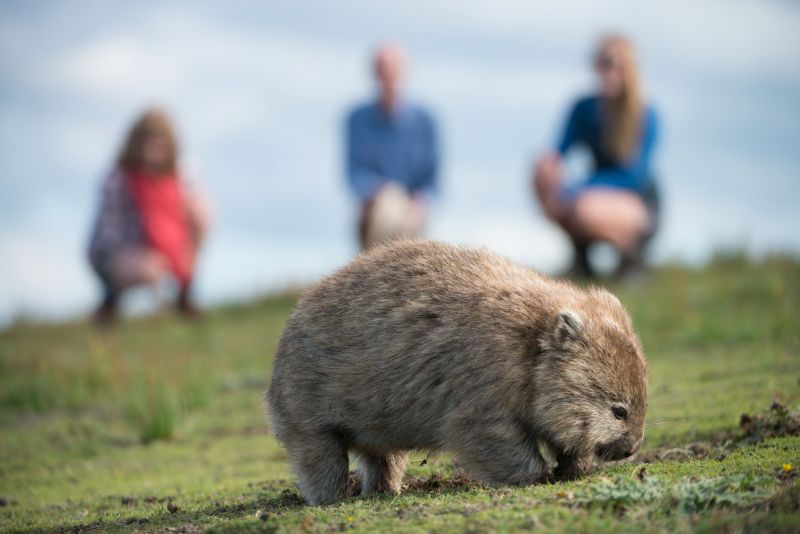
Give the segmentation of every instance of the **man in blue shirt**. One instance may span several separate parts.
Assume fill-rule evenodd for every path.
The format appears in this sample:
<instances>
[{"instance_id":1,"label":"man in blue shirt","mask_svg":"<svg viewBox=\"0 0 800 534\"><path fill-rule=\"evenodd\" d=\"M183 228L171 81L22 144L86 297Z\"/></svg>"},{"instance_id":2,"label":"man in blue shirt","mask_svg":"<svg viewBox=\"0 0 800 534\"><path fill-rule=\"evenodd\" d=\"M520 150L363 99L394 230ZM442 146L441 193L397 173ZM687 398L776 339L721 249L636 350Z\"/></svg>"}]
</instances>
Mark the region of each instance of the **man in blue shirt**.
<instances>
[{"instance_id":1,"label":"man in blue shirt","mask_svg":"<svg viewBox=\"0 0 800 534\"><path fill-rule=\"evenodd\" d=\"M439 157L434 120L425 109L404 99L402 91L406 68L406 54L398 45L384 45L377 51L374 62L374 70L379 90L377 99L356 108L350 113L346 123L347 135L346 152L347 176L350 187L361 203L359 236L362 248L367 248L375 239L370 238L370 228L383 218L396 229L389 234L418 235L423 229L429 203L436 189ZM383 217L385 211L394 211L395 217Z\"/></svg>"}]
</instances>

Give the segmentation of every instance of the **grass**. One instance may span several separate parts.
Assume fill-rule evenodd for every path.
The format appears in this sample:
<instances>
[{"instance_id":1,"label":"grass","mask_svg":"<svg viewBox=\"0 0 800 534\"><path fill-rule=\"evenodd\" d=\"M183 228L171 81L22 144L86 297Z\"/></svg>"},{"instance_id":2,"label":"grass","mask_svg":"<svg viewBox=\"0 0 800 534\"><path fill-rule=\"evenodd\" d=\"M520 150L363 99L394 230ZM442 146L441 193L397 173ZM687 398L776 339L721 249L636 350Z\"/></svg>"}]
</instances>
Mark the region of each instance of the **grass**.
<instances>
[{"instance_id":1,"label":"grass","mask_svg":"<svg viewBox=\"0 0 800 534\"><path fill-rule=\"evenodd\" d=\"M645 446L637 462L608 464L580 481L523 488L486 488L464 477L451 457L413 453L407 489L399 496L353 499L326 507L306 507L297 493L284 452L269 434L262 400L276 343L295 298L282 296L211 311L203 321L189 324L169 317L132 320L105 334L81 322L53 325L18 324L0 333L0 531L47 531L291 531L416 532L513 531L800 531L800 436L738 440L740 415L763 413L776 397L791 408L800 405L800 260L780 256L755 263L739 255L725 255L700 270L673 265L660 268L646 286L613 288L633 314L651 364L651 387Z\"/></svg>"}]
</instances>

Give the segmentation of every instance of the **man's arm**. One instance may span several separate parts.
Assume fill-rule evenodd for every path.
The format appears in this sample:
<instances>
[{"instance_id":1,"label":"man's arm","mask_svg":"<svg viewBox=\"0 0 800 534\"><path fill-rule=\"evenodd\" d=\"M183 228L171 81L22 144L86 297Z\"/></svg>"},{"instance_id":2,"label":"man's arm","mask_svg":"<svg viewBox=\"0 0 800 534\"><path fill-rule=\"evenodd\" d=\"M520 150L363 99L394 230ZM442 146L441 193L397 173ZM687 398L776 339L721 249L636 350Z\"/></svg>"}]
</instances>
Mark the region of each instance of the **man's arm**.
<instances>
[{"instance_id":1,"label":"man's arm","mask_svg":"<svg viewBox=\"0 0 800 534\"><path fill-rule=\"evenodd\" d=\"M426 200L430 200L436 195L438 188L438 177L440 162L440 154L438 134L434 120L429 114L425 113L422 116L422 133L420 142L424 144L423 150L420 151L423 155L420 162L420 170L416 186L413 192L415 197L420 197Z\"/></svg>"},{"instance_id":2,"label":"man's arm","mask_svg":"<svg viewBox=\"0 0 800 534\"><path fill-rule=\"evenodd\" d=\"M370 168L368 156L366 152L368 134L364 122L357 111L350 114L346 126L346 173L348 182L353 193L363 202L372 198L380 187L383 181L380 175Z\"/></svg>"}]
</instances>

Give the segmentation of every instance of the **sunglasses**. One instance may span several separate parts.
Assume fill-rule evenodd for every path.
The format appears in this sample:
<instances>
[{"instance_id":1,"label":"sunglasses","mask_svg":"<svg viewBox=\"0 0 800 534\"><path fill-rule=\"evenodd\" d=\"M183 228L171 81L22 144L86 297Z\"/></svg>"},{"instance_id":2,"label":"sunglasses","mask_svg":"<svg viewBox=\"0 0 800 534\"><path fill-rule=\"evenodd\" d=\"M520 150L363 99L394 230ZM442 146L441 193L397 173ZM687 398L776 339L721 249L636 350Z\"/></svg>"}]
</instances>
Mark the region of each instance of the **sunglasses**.
<instances>
[{"instance_id":1,"label":"sunglasses","mask_svg":"<svg viewBox=\"0 0 800 534\"><path fill-rule=\"evenodd\" d=\"M596 68L600 71L605 72L610 71L615 69L619 66L619 62L616 57L609 54L599 54L595 59L594 64Z\"/></svg>"}]
</instances>

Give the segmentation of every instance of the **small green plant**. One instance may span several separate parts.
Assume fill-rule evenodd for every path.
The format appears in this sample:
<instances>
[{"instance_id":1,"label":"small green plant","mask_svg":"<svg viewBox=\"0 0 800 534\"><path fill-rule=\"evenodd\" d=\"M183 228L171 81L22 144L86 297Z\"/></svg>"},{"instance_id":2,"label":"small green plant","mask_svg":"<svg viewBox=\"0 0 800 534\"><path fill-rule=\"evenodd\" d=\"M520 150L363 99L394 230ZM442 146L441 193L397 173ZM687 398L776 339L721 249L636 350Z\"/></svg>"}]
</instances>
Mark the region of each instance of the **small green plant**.
<instances>
[{"instance_id":1,"label":"small green plant","mask_svg":"<svg viewBox=\"0 0 800 534\"><path fill-rule=\"evenodd\" d=\"M128 413L130 418L136 426L141 441L146 444L157 440L170 439L173 435L179 415L179 405L176 392L159 380L153 383L145 383L133 388L128 407Z\"/></svg>"},{"instance_id":2,"label":"small green plant","mask_svg":"<svg viewBox=\"0 0 800 534\"><path fill-rule=\"evenodd\" d=\"M576 493L574 502L578 505L611 509L618 513L623 513L628 509L638 505L658 502L662 509L675 509L688 514L700 512L715 507L732 507L746 505L765 497L769 494L763 488L767 481L743 474L732 475L702 479L693 477L675 483L655 477L640 476L636 478L620 476L613 479L603 479L598 483L586 486Z\"/></svg>"},{"instance_id":3,"label":"small green plant","mask_svg":"<svg viewBox=\"0 0 800 534\"><path fill-rule=\"evenodd\" d=\"M691 479L680 482L672 489L671 496L678 509L685 513L694 513L706 510L713 507L740 506L749 504L768 495L762 488L766 485L766 481L743 474L736 474L727 476L705 479Z\"/></svg>"},{"instance_id":4,"label":"small green plant","mask_svg":"<svg viewBox=\"0 0 800 534\"><path fill-rule=\"evenodd\" d=\"M644 478L640 481L629 477L618 477L614 479L605 478L594 484L583 487L575 496L575 504L587 506L596 506L612 509L618 512L622 512L627 508L633 505L652 502L664 497L668 487L656 478Z\"/></svg>"},{"instance_id":5,"label":"small green plant","mask_svg":"<svg viewBox=\"0 0 800 534\"><path fill-rule=\"evenodd\" d=\"M11 410L29 411L42 413L50 410L57 405L58 401L53 381L47 374L39 373L26 380L9 380L5 386L0 404L5 408Z\"/></svg>"}]
</instances>

